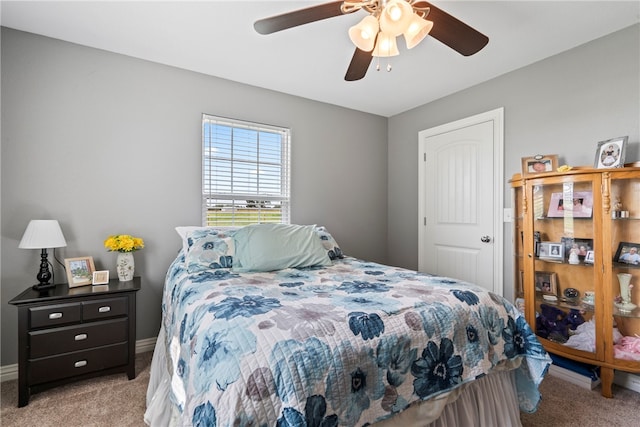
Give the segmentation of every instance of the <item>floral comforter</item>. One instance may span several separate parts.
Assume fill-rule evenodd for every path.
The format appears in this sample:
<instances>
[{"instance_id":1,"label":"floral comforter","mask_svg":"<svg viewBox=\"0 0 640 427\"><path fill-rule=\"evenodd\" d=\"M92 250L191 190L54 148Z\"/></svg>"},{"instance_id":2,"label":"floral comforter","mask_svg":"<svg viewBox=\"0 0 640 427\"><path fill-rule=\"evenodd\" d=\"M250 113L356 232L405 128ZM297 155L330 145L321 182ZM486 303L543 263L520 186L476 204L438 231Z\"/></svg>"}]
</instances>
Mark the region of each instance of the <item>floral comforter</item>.
<instances>
[{"instance_id":1,"label":"floral comforter","mask_svg":"<svg viewBox=\"0 0 640 427\"><path fill-rule=\"evenodd\" d=\"M449 391L507 365L517 365L516 381L521 410L533 412L540 398L537 388L551 361L518 311L501 297L472 284L346 257L325 268L290 269L267 273L234 273L229 269L214 269L192 274L186 272L183 255L179 255L168 272L163 299L163 324L166 334L169 369L172 374L171 397L180 415L179 425L210 426L361 426L388 418L412 404Z\"/></svg>"}]
</instances>

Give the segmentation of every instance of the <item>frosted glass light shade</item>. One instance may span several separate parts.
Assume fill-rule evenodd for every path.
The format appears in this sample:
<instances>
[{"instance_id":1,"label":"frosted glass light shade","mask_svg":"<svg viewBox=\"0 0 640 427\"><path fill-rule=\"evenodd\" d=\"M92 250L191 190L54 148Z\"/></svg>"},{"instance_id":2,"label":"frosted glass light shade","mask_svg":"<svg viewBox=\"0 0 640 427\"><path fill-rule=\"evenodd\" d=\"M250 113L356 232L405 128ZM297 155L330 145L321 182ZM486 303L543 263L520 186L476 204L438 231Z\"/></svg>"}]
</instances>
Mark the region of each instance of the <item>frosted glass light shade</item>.
<instances>
[{"instance_id":1,"label":"frosted glass light shade","mask_svg":"<svg viewBox=\"0 0 640 427\"><path fill-rule=\"evenodd\" d=\"M42 249L63 247L67 246L63 233L57 220L31 220L27 227L19 244L19 248L26 249Z\"/></svg>"},{"instance_id":2,"label":"frosted glass light shade","mask_svg":"<svg viewBox=\"0 0 640 427\"><path fill-rule=\"evenodd\" d=\"M377 57L387 57L400 55L396 43L396 37L383 32L380 32L378 35L376 45L372 54L372 56Z\"/></svg>"},{"instance_id":3,"label":"frosted glass light shade","mask_svg":"<svg viewBox=\"0 0 640 427\"><path fill-rule=\"evenodd\" d=\"M379 30L378 20L373 15L369 15L364 18L356 25L351 27L348 32L350 38L354 45L361 50L369 52L373 49L377 34Z\"/></svg>"},{"instance_id":4,"label":"frosted glass light shade","mask_svg":"<svg viewBox=\"0 0 640 427\"><path fill-rule=\"evenodd\" d=\"M422 18L415 14L414 13L411 21L404 34L405 41L408 49L411 49L420 43L429 33L433 27L433 22Z\"/></svg>"},{"instance_id":5,"label":"frosted glass light shade","mask_svg":"<svg viewBox=\"0 0 640 427\"><path fill-rule=\"evenodd\" d=\"M413 13L413 8L406 0L390 0L384 8L380 16L380 28L382 32L395 36L402 34L406 29L410 23Z\"/></svg>"}]
</instances>

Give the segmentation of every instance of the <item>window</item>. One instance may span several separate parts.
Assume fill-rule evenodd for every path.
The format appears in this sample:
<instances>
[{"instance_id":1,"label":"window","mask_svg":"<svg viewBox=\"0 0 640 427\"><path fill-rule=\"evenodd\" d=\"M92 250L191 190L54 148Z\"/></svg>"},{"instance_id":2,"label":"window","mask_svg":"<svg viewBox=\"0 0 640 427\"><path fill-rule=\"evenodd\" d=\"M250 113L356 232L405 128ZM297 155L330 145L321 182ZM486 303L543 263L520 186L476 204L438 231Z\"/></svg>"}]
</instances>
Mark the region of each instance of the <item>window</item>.
<instances>
[{"instance_id":1,"label":"window","mask_svg":"<svg viewBox=\"0 0 640 427\"><path fill-rule=\"evenodd\" d=\"M290 182L289 178L290 164L289 146L290 142L290 129L234 120L203 114L202 124L203 128L203 180L202 193L203 225L208 226L239 226L257 223L290 223Z\"/></svg>"}]
</instances>

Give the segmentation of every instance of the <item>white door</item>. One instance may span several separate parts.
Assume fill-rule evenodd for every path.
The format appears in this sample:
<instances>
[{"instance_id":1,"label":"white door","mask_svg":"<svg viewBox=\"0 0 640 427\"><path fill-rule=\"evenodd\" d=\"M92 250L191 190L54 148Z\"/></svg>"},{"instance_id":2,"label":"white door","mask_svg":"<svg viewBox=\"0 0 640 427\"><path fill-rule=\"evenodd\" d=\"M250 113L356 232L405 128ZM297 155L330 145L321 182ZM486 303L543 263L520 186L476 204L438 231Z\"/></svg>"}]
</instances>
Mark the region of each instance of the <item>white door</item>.
<instances>
[{"instance_id":1,"label":"white door","mask_svg":"<svg viewBox=\"0 0 640 427\"><path fill-rule=\"evenodd\" d=\"M482 286L498 294L503 295L503 261L502 223L503 189L503 161L502 126L503 108L424 131L419 133L419 219L419 271L456 278Z\"/></svg>"}]
</instances>

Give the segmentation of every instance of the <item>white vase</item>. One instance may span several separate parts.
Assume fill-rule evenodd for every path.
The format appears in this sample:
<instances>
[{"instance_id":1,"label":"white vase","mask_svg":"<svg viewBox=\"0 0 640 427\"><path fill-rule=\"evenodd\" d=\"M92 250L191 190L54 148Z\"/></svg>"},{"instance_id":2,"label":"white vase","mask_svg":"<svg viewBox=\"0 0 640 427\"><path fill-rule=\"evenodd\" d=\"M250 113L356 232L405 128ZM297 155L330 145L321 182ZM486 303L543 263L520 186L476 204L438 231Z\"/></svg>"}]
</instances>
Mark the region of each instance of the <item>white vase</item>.
<instances>
[{"instance_id":1,"label":"white vase","mask_svg":"<svg viewBox=\"0 0 640 427\"><path fill-rule=\"evenodd\" d=\"M625 313L633 311L637 306L631 302L631 294L630 283L632 275L628 273L618 273L617 276L619 281L620 289L620 295L623 303L617 303L616 306L621 312Z\"/></svg>"},{"instance_id":2,"label":"white vase","mask_svg":"<svg viewBox=\"0 0 640 427\"><path fill-rule=\"evenodd\" d=\"M628 273L618 273L618 278L620 286L620 293L622 300L626 303L630 302L630 282L632 275Z\"/></svg>"},{"instance_id":3,"label":"white vase","mask_svg":"<svg viewBox=\"0 0 640 427\"><path fill-rule=\"evenodd\" d=\"M116 265L118 277L120 281L129 281L133 280L135 266L133 254L132 252L119 252L117 256Z\"/></svg>"}]
</instances>

